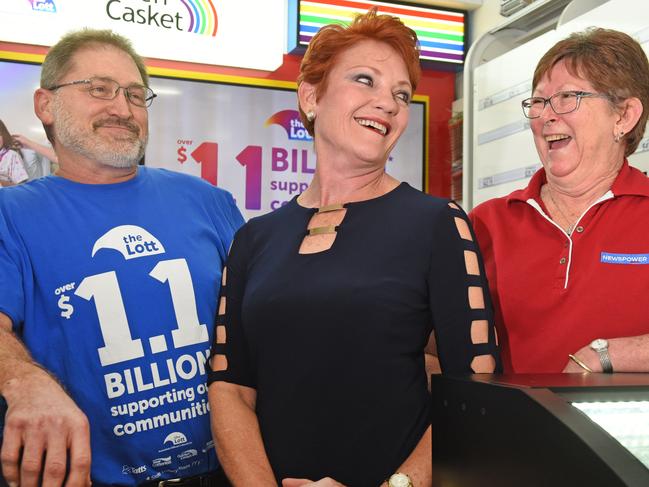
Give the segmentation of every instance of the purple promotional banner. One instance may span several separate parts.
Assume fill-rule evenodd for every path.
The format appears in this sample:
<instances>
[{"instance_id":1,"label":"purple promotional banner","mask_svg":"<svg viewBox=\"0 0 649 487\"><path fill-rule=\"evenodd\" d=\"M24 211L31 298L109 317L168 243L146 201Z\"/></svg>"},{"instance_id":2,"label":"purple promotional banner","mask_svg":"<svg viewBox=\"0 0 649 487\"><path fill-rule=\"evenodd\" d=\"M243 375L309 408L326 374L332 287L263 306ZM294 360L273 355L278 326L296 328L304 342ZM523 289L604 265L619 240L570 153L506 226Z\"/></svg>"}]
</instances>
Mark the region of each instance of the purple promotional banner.
<instances>
[{"instance_id":1,"label":"purple promotional banner","mask_svg":"<svg viewBox=\"0 0 649 487\"><path fill-rule=\"evenodd\" d=\"M237 85L181 80L153 78L150 85L159 95L150 109L150 141L146 156L146 164L200 176L231 192L245 217L249 218L278 208L306 189L315 171L316 163L313 142L300 121L295 91L286 88ZM423 189L424 165L425 105L416 102L411 105L409 126L390 156L387 168L389 173L419 189ZM206 144L211 144L208 152Z\"/></svg>"}]
</instances>

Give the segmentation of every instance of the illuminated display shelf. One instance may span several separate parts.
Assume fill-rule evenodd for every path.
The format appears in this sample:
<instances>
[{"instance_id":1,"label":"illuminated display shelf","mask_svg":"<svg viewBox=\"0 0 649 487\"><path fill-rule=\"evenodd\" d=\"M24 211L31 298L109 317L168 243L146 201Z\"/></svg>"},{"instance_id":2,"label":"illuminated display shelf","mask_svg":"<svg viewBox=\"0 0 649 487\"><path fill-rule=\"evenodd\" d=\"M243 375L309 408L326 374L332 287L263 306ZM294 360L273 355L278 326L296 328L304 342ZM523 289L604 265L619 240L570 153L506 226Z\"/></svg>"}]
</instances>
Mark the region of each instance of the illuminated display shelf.
<instances>
[{"instance_id":1,"label":"illuminated display shelf","mask_svg":"<svg viewBox=\"0 0 649 487\"><path fill-rule=\"evenodd\" d=\"M483 374L461 377L433 375L432 379L433 485L443 487L481 487L485 486L512 487L579 486L600 487L636 487L649 485L649 374L584 374L495 375Z\"/></svg>"},{"instance_id":2,"label":"illuminated display shelf","mask_svg":"<svg viewBox=\"0 0 649 487\"><path fill-rule=\"evenodd\" d=\"M618 401L600 402L572 402L572 405L581 411L625 447L649 469L649 401Z\"/></svg>"}]
</instances>

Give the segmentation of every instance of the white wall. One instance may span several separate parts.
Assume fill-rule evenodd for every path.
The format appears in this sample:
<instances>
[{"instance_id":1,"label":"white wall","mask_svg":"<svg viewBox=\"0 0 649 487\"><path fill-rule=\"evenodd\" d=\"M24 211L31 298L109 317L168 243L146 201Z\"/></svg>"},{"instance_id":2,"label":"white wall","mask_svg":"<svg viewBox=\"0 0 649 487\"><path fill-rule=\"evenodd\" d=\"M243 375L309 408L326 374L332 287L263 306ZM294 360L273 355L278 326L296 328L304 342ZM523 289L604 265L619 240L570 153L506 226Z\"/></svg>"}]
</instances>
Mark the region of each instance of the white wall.
<instances>
[{"instance_id":1,"label":"white wall","mask_svg":"<svg viewBox=\"0 0 649 487\"><path fill-rule=\"evenodd\" d=\"M467 50L475 40L485 33L502 23L507 18L500 15L500 0L483 0L482 5L474 10L469 11L468 18L468 39ZM456 98L459 102L463 96L463 72L458 72L456 77L455 88ZM461 103L459 105L461 109Z\"/></svg>"},{"instance_id":2,"label":"white wall","mask_svg":"<svg viewBox=\"0 0 649 487\"><path fill-rule=\"evenodd\" d=\"M484 0L482 6L474 10L469 13L469 41L471 43L485 33L505 21L507 18L500 15L500 0Z\"/></svg>"}]
</instances>

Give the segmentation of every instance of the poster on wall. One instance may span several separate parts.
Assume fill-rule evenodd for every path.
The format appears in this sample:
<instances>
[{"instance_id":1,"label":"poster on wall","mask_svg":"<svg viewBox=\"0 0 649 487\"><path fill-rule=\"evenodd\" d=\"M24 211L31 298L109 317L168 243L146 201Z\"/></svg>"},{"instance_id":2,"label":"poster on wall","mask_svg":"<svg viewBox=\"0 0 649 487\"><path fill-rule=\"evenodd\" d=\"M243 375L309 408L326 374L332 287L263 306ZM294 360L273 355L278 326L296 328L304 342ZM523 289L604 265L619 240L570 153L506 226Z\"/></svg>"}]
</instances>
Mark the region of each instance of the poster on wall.
<instances>
[{"instance_id":1,"label":"poster on wall","mask_svg":"<svg viewBox=\"0 0 649 487\"><path fill-rule=\"evenodd\" d=\"M200 176L231 192L243 214L247 218L266 213L281 206L306 189L313 176L316 164L313 141L304 128L298 116L296 94L294 90L269 87L231 85L207 82L154 78L150 81L152 89L159 94L150 108L150 139L146 155L146 164ZM418 189L423 189L424 161L425 106L415 101L410 107L410 123L392 153L387 164L387 171L392 175Z\"/></svg>"},{"instance_id":2,"label":"poster on wall","mask_svg":"<svg viewBox=\"0 0 649 487\"><path fill-rule=\"evenodd\" d=\"M252 86L152 77L150 83L157 96L149 109L149 141L145 157L146 165L160 167L201 177L231 192L243 214L247 219L276 209L304 190L313 177L316 163L312 140L303 127L298 117L296 93L291 89L269 86ZM13 133L21 133L41 143L46 143L43 129L33 110L33 92L39 85L40 66L0 61L0 117ZM410 106L410 122L387 162L387 171L396 178L420 190L424 189L426 110L423 102L415 101Z\"/></svg>"}]
</instances>

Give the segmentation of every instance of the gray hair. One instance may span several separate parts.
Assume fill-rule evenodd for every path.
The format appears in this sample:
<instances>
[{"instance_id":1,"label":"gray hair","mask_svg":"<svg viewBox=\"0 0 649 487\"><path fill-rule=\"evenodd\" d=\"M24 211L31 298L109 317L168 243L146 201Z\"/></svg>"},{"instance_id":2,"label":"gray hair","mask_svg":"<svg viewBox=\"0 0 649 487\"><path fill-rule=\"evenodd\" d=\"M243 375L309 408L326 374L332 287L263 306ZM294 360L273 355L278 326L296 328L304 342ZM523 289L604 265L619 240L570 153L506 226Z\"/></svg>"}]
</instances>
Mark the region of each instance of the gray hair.
<instances>
[{"instance_id":1,"label":"gray hair","mask_svg":"<svg viewBox=\"0 0 649 487\"><path fill-rule=\"evenodd\" d=\"M46 89L56 85L65 74L70 70L73 56L78 50L95 45L109 45L123 51L131 57L136 65L144 84L148 87L148 76L143 59L135 51L130 40L110 30L102 30L86 28L81 30L70 32L65 35L53 46L49 50L42 65L40 87Z\"/></svg>"}]
</instances>

